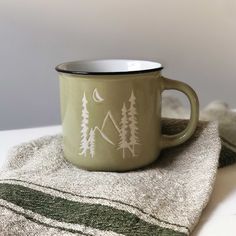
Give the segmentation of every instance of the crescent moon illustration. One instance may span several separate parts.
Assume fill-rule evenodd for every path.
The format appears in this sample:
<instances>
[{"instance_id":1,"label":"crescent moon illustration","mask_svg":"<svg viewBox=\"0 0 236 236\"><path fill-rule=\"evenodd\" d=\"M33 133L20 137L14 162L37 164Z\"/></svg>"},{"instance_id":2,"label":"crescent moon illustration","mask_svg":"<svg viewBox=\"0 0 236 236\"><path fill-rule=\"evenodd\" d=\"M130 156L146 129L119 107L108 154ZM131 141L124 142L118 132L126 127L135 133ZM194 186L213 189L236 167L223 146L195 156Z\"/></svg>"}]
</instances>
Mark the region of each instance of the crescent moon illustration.
<instances>
[{"instance_id":1,"label":"crescent moon illustration","mask_svg":"<svg viewBox=\"0 0 236 236\"><path fill-rule=\"evenodd\" d=\"M100 96L100 95L97 90L97 88L95 88L93 92L93 95L92 96L94 101L99 103L105 100Z\"/></svg>"}]
</instances>

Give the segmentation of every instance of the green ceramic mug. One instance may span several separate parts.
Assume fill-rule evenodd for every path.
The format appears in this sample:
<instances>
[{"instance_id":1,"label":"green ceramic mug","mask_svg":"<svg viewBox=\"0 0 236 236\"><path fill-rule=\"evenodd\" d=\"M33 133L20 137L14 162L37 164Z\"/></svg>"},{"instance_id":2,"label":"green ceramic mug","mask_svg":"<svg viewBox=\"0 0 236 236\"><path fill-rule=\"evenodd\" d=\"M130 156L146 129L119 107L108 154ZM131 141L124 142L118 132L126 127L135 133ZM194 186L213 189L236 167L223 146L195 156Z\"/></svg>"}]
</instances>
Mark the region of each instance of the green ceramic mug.
<instances>
[{"instance_id":1,"label":"green ceramic mug","mask_svg":"<svg viewBox=\"0 0 236 236\"><path fill-rule=\"evenodd\" d=\"M56 69L59 73L61 105L61 112L63 131L64 155L67 160L81 168L89 170L106 171L124 171L138 168L149 164L158 158L159 154L162 149L178 145L189 139L194 132L196 128L199 116L199 104L197 96L193 89L185 83L165 78L161 75L162 65L156 62L137 60L92 60L88 61L79 61L64 63L57 66ZM161 95L163 90L175 89L180 91L187 95L191 105L191 116L188 125L185 130L178 134L169 136L161 134Z\"/></svg>"}]
</instances>

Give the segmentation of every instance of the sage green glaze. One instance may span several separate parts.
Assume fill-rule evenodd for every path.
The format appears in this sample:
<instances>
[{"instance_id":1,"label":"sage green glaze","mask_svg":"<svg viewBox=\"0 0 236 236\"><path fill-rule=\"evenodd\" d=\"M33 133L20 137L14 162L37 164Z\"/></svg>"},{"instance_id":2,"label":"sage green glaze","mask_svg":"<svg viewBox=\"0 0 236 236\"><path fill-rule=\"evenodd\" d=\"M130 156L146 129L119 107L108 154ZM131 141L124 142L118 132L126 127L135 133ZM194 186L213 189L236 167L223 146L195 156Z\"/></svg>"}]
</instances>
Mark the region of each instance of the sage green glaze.
<instances>
[{"instance_id":1,"label":"sage green glaze","mask_svg":"<svg viewBox=\"0 0 236 236\"><path fill-rule=\"evenodd\" d=\"M160 71L132 74L108 75L79 75L64 73L59 73L61 101L61 114L63 130L64 154L66 159L79 167L89 170L110 171L124 171L138 168L146 165L154 161L158 156L162 148L179 144L187 140L193 133L196 127L198 119L198 102L197 97L193 90L186 84L167 79L161 76ZM188 127L180 134L173 136L162 136L160 127L161 105L161 94L164 89L172 89L174 88L187 94L191 102L192 113L191 120ZM94 142L91 142L93 135L94 133ZM125 111L124 104L127 109Z\"/></svg>"}]
</instances>

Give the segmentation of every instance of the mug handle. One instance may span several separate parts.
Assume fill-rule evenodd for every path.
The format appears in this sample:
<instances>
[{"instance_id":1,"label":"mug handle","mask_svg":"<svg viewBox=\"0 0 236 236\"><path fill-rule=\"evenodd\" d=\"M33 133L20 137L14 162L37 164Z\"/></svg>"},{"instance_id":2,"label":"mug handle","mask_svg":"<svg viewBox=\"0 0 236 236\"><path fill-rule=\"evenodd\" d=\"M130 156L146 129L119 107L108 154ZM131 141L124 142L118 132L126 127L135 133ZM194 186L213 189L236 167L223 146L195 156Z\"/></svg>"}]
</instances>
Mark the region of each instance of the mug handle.
<instances>
[{"instance_id":1,"label":"mug handle","mask_svg":"<svg viewBox=\"0 0 236 236\"><path fill-rule=\"evenodd\" d=\"M162 91L167 90L173 90L171 89L177 90L184 93L188 98L190 102L191 109L191 113L189 122L186 128L181 132L177 134L173 135L162 135L161 142L161 147L162 149L175 146L183 143L189 139L192 135L196 129L198 123L199 117L199 101L197 95L193 89L188 85L185 83L178 81L169 79L163 76L161 76L162 80Z\"/></svg>"}]
</instances>

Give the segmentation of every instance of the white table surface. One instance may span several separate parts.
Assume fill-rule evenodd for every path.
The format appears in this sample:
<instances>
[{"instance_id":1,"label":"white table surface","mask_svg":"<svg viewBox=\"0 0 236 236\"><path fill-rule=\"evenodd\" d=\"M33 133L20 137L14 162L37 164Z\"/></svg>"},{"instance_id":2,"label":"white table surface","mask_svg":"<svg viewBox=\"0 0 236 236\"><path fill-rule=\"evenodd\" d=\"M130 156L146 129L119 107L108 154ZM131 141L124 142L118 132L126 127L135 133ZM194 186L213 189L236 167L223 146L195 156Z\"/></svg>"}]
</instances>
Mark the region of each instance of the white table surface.
<instances>
[{"instance_id":1,"label":"white table surface","mask_svg":"<svg viewBox=\"0 0 236 236\"><path fill-rule=\"evenodd\" d=\"M195 236L236 236L236 164L229 166L218 170L215 186L212 194L211 199L203 213L201 217L200 221L195 230L193 234ZM55 134L61 132L61 126L51 126L47 127L43 127L26 129L11 130L5 131L0 131L0 169L6 160L7 151L11 146L19 144L44 135L48 135Z\"/></svg>"}]
</instances>

